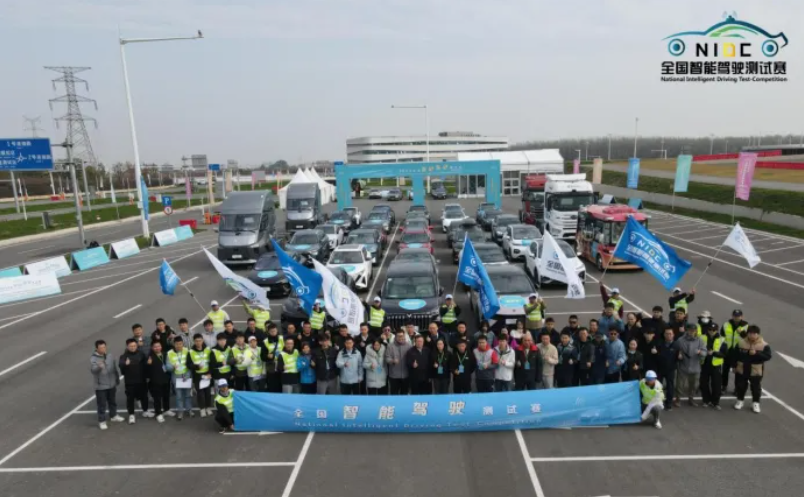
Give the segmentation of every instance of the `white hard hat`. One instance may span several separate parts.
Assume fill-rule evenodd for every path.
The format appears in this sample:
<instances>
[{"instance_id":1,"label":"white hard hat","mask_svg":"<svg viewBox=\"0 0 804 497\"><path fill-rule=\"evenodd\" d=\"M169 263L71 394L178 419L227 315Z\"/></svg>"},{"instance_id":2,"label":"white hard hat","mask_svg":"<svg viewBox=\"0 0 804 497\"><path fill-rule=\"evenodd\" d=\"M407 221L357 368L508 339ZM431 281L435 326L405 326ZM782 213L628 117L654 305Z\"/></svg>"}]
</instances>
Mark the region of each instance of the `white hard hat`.
<instances>
[{"instance_id":1,"label":"white hard hat","mask_svg":"<svg viewBox=\"0 0 804 497\"><path fill-rule=\"evenodd\" d=\"M620 292L619 288L615 287L614 286L611 290L613 294L619 294Z\"/></svg>"},{"instance_id":2,"label":"white hard hat","mask_svg":"<svg viewBox=\"0 0 804 497\"><path fill-rule=\"evenodd\" d=\"M538 293L531 293L529 296L529 298L537 298L539 297Z\"/></svg>"},{"instance_id":3,"label":"white hard hat","mask_svg":"<svg viewBox=\"0 0 804 497\"><path fill-rule=\"evenodd\" d=\"M220 387L224 387L224 386L228 387L228 383L226 379L219 379L217 383L217 386Z\"/></svg>"},{"instance_id":4,"label":"white hard hat","mask_svg":"<svg viewBox=\"0 0 804 497\"><path fill-rule=\"evenodd\" d=\"M375 296L373 300L373 302L378 303L382 301L382 300L379 296Z\"/></svg>"},{"instance_id":5,"label":"white hard hat","mask_svg":"<svg viewBox=\"0 0 804 497\"><path fill-rule=\"evenodd\" d=\"M654 371L650 370L646 372L645 378L648 380L655 380L657 379L657 375Z\"/></svg>"},{"instance_id":6,"label":"white hard hat","mask_svg":"<svg viewBox=\"0 0 804 497\"><path fill-rule=\"evenodd\" d=\"M451 294L447 294L445 297L445 299L450 300L448 299L453 299L453 295Z\"/></svg>"},{"instance_id":7,"label":"white hard hat","mask_svg":"<svg viewBox=\"0 0 804 497\"><path fill-rule=\"evenodd\" d=\"M219 306L219 305L218 301L214 300L212 300L210 305L214 307L215 306Z\"/></svg>"}]
</instances>

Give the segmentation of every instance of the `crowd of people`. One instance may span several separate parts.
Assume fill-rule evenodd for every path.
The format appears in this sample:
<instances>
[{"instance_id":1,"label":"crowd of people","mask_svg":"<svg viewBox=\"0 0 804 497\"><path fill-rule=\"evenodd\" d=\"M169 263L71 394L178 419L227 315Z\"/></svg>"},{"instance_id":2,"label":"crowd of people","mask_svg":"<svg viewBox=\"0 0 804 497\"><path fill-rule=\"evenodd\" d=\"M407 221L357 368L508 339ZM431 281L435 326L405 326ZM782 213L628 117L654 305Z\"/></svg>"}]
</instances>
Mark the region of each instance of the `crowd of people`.
<instances>
[{"instance_id":1,"label":"crowd of people","mask_svg":"<svg viewBox=\"0 0 804 497\"><path fill-rule=\"evenodd\" d=\"M431 322L424 331L412 324L393 330L383 315L379 296L368 307L369 321L360 325L359 334L352 336L345 324L329 329L318 304L299 330L291 323L282 333L273 321L255 319L270 313L244 305L250 316L245 330L239 330L214 300L202 333L191 333L187 319L181 318L175 331L162 318L156 320L156 329L147 337L141 324L134 324L124 352L118 359L109 352L105 341L97 340L91 360L100 429L107 429L107 421L125 422L117 413L116 390L123 376L129 424L135 424L138 403L144 417L164 422L166 417L194 417L193 400L200 417L213 416L223 432L235 428L232 389L242 391L321 395L394 395L461 394L561 388L638 380L645 419L661 429L660 412L687 405L699 406L694 397L700 392L704 407L720 410L720 399L734 371L735 409L742 409L747 389L751 389L753 411L759 414L765 362L771 359L771 350L757 325L749 325L738 308L721 327L713 321L709 312L703 311L692 321L687 310L695 295L676 289L669 300L670 314L666 321L662 306L654 306L650 315L625 311L617 287L609 291L601 284L600 289L604 307L600 316L583 324L577 315L570 315L567 324L560 328L537 294L532 294L524 306L524 317L511 327L491 327L484 320L477 331L470 334L451 295L445 297L440 320ZM175 408L170 407L171 392L175 395Z\"/></svg>"}]
</instances>

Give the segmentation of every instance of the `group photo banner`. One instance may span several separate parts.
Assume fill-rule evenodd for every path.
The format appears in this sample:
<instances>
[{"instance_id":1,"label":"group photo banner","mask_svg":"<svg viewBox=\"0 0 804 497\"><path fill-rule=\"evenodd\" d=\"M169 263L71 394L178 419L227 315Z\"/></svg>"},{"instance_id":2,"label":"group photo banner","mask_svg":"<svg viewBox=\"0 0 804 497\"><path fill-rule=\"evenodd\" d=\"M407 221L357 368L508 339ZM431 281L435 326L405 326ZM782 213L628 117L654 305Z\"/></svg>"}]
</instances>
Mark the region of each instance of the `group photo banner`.
<instances>
[{"instance_id":1,"label":"group photo banner","mask_svg":"<svg viewBox=\"0 0 804 497\"><path fill-rule=\"evenodd\" d=\"M391 433L432 432L466 432L629 424L641 422L641 409L638 381L560 389L457 395L373 396L282 394L251 392L234 392L235 430L241 432L309 432Z\"/></svg>"}]
</instances>

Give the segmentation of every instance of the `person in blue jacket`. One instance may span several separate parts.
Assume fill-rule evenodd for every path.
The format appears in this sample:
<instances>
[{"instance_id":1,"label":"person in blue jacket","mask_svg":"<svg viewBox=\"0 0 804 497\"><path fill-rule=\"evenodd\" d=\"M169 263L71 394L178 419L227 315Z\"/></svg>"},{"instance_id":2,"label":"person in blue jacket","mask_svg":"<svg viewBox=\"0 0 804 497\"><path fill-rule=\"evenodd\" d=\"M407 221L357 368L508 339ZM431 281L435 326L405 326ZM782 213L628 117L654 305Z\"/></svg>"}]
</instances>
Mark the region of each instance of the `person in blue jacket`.
<instances>
[{"instance_id":1,"label":"person in blue jacket","mask_svg":"<svg viewBox=\"0 0 804 497\"><path fill-rule=\"evenodd\" d=\"M301 353L297 360L297 368L300 374L301 394L316 394L317 390L317 386L316 373L315 369L311 364L313 357L311 354L311 343L304 341L301 346Z\"/></svg>"},{"instance_id":2,"label":"person in blue jacket","mask_svg":"<svg viewBox=\"0 0 804 497\"><path fill-rule=\"evenodd\" d=\"M626 354L625 346L619 338L619 333L617 329L612 327L608 331L609 334L606 346L606 372L605 383L616 383L620 381L620 374L623 366L626 362L627 357Z\"/></svg>"},{"instance_id":3,"label":"person in blue jacket","mask_svg":"<svg viewBox=\"0 0 804 497\"><path fill-rule=\"evenodd\" d=\"M605 338L605 334L598 330L595 334L593 343L594 351L594 359L592 363L591 374L591 384L603 384L605 381L607 370L607 342Z\"/></svg>"}]
</instances>

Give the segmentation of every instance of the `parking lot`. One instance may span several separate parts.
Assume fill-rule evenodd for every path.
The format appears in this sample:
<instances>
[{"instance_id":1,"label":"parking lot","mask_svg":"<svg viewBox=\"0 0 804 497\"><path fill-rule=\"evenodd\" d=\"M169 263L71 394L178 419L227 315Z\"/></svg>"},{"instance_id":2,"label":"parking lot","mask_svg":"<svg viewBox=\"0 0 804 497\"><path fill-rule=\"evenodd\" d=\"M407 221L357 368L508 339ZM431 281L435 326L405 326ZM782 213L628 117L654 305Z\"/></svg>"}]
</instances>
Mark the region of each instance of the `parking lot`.
<instances>
[{"instance_id":1,"label":"parking lot","mask_svg":"<svg viewBox=\"0 0 804 497\"><path fill-rule=\"evenodd\" d=\"M697 494L712 496L799 495L804 476L799 470L804 456L804 398L799 387L804 371L777 357L769 364L761 415L731 409L733 393L726 394L723 411L683 407L663 415L664 430L643 426L453 434L217 434L210 419L169 419L163 424L140 418L134 426L112 424L106 433L97 429L87 363L94 339L104 338L118 354L133 322L143 322L149 333L156 316L173 323L186 315L197 330L204 315L184 292L168 298L159 293L157 266L166 257L203 304L218 299L241 330L247 317L233 292L222 283L199 248L215 246L215 233L204 233L186 242L63 279L64 291L75 294L0 307L0 334L5 340L0 359L10 366L40 351L47 353L0 376L0 399L12 407L0 422L0 488L8 496L165 495L173 494L246 496L257 493L271 497L310 496L347 497L366 494L428 497L497 495L538 496L673 496ZM698 289L692 312L709 309L720 324L735 306L744 308L748 319L763 326L764 335L776 352L804 358L804 348L795 325L804 319L795 285L804 285L804 269L795 258L804 259L801 241L748 231L764 262L751 273L740 258L724 250ZM650 228L695 264L683 285L692 285L730 228L651 211ZM601 313L597 271L588 263L585 300L566 300L564 287L539 290L560 329L572 313L585 322ZM608 273L605 284L621 288L629 312L666 304L667 294L651 277L641 272ZM476 328L467 296L456 283L457 267L436 222L435 258L439 261L439 280L446 293L453 293L473 333ZM397 229L388 235L391 241L365 297L374 297L396 252ZM467 214L473 216L480 199L461 199ZM427 201L432 218L437 219L444 201ZM273 299L270 308L277 322L283 299ZM400 221L409 202L392 202ZM517 213L517 199L505 198L504 209ZM377 201L357 201L364 216ZM22 391L37 392L30 398L19 396ZM120 388L118 406L126 404Z\"/></svg>"}]
</instances>

